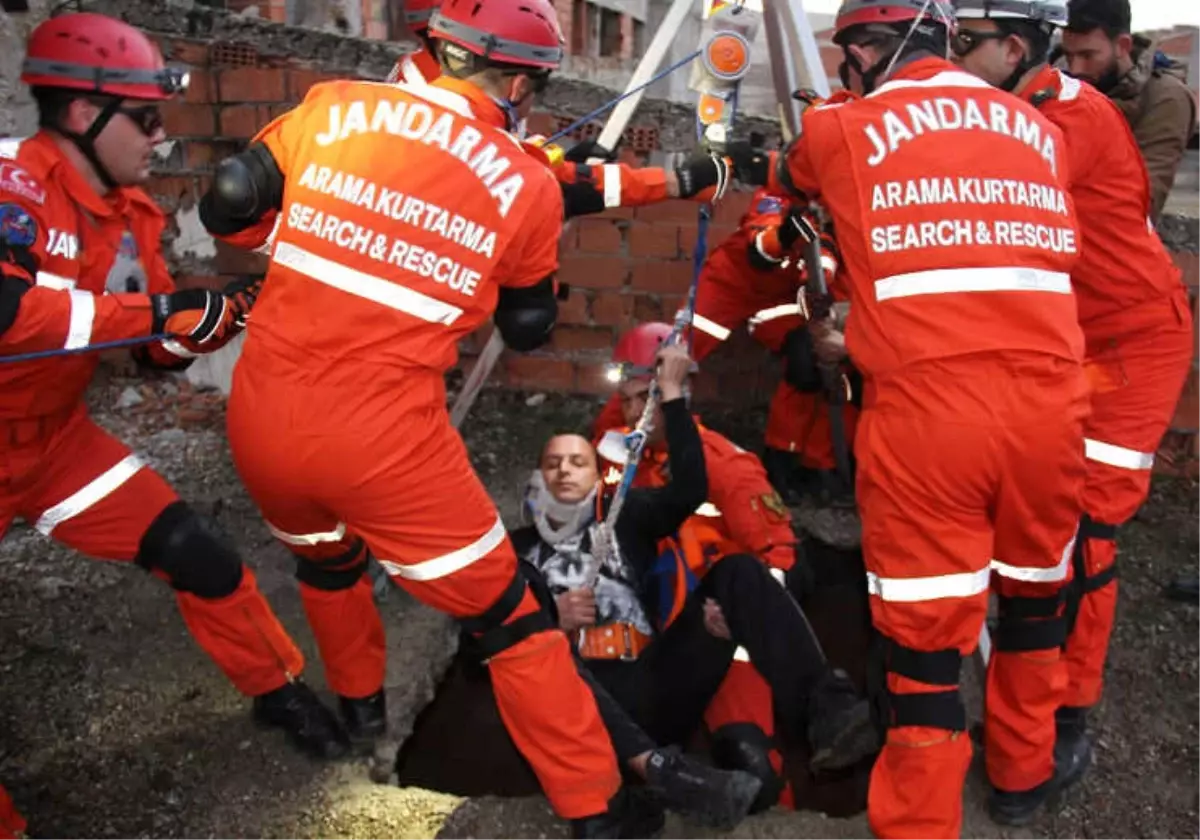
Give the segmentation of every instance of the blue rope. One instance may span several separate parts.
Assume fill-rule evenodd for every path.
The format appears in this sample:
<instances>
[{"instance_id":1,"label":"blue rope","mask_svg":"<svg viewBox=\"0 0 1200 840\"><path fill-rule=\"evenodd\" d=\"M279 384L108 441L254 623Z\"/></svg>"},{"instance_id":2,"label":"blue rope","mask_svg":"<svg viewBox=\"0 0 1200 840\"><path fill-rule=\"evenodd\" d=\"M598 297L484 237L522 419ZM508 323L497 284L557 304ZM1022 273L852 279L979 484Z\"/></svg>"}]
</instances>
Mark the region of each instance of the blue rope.
<instances>
[{"instance_id":1,"label":"blue rope","mask_svg":"<svg viewBox=\"0 0 1200 840\"><path fill-rule=\"evenodd\" d=\"M85 345L77 348L45 350L11 355L0 355L0 364L26 362L49 358L110 350L136 346L175 338L174 335L164 333L142 337L122 339Z\"/></svg>"},{"instance_id":2,"label":"blue rope","mask_svg":"<svg viewBox=\"0 0 1200 840\"><path fill-rule=\"evenodd\" d=\"M613 108L623 100L645 89L680 68L691 62L701 54L700 49L696 51L661 71L644 83L603 104L559 131L551 135L545 142L548 145L582 127L598 116Z\"/></svg>"}]
</instances>

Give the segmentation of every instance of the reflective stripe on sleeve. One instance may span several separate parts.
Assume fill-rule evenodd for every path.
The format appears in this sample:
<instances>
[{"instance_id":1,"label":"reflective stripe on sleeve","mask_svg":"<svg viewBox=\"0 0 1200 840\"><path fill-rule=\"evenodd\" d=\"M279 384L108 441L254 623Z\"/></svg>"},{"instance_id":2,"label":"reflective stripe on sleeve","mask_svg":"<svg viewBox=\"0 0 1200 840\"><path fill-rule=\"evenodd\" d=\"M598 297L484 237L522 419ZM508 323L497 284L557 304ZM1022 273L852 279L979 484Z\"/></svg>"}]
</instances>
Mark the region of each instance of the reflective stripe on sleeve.
<instances>
[{"instance_id":1,"label":"reflective stripe on sleeve","mask_svg":"<svg viewBox=\"0 0 1200 840\"><path fill-rule=\"evenodd\" d=\"M95 315L95 296L91 293L73 289L69 292L70 298L70 311L68 332L63 348L69 350L87 346L91 341Z\"/></svg>"},{"instance_id":2,"label":"reflective stripe on sleeve","mask_svg":"<svg viewBox=\"0 0 1200 840\"><path fill-rule=\"evenodd\" d=\"M693 326L696 328L720 341L727 340L731 334L731 330L716 323L698 313L693 313Z\"/></svg>"},{"instance_id":3,"label":"reflective stripe on sleeve","mask_svg":"<svg viewBox=\"0 0 1200 840\"><path fill-rule=\"evenodd\" d=\"M604 204L607 209L621 206L622 194L621 171L620 166L615 164L606 164L602 166L604 181Z\"/></svg>"},{"instance_id":4,"label":"reflective stripe on sleeve","mask_svg":"<svg viewBox=\"0 0 1200 840\"><path fill-rule=\"evenodd\" d=\"M1112 466L1132 470L1148 470L1152 468L1155 460L1155 453L1147 453L1091 439L1085 439L1085 457L1090 460Z\"/></svg>"}]
</instances>

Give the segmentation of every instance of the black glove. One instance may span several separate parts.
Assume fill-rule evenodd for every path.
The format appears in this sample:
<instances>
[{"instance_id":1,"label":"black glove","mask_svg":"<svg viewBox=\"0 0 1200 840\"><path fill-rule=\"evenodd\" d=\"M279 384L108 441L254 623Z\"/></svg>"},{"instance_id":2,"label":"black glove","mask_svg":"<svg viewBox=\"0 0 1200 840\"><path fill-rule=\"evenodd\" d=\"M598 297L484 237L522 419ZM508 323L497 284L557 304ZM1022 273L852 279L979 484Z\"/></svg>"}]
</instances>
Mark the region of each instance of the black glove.
<instances>
[{"instance_id":1,"label":"black glove","mask_svg":"<svg viewBox=\"0 0 1200 840\"><path fill-rule=\"evenodd\" d=\"M798 205L792 205L777 229L777 237L780 244L785 250L790 251L797 241L802 240L806 243L812 242L818 238L819 234L807 217L805 207Z\"/></svg>"},{"instance_id":2,"label":"black glove","mask_svg":"<svg viewBox=\"0 0 1200 840\"><path fill-rule=\"evenodd\" d=\"M731 141L726 145L725 154L732 162L735 177L741 182L756 186L764 186L769 182L770 166L770 157L766 149L752 140L740 140Z\"/></svg>"},{"instance_id":3,"label":"black glove","mask_svg":"<svg viewBox=\"0 0 1200 840\"><path fill-rule=\"evenodd\" d=\"M244 328L249 318L250 312L262 288L264 276L240 276L225 286L222 292L228 299L233 310L234 324L238 329Z\"/></svg>"},{"instance_id":4,"label":"black glove","mask_svg":"<svg viewBox=\"0 0 1200 840\"><path fill-rule=\"evenodd\" d=\"M811 336L806 326L801 326L790 331L785 338L782 350L784 365L784 379L801 393L817 393L823 391L823 384L817 362L818 361Z\"/></svg>"},{"instance_id":5,"label":"black glove","mask_svg":"<svg viewBox=\"0 0 1200 840\"><path fill-rule=\"evenodd\" d=\"M208 289L193 288L166 294L159 294L150 296L152 313L152 334L167 333L196 345L222 341L233 325L234 311L227 298L219 292Z\"/></svg>"},{"instance_id":6,"label":"black glove","mask_svg":"<svg viewBox=\"0 0 1200 840\"><path fill-rule=\"evenodd\" d=\"M616 150L611 151L600 145L596 139L590 139L579 142L564 154L564 159L569 162L583 164L594 158L598 158L610 163L616 160Z\"/></svg>"},{"instance_id":7,"label":"black glove","mask_svg":"<svg viewBox=\"0 0 1200 840\"><path fill-rule=\"evenodd\" d=\"M679 198L691 198L709 187L716 186L714 201L722 198L731 180L732 172L729 160L703 148L698 148L674 170L679 184Z\"/></svg>"}]
</instances>

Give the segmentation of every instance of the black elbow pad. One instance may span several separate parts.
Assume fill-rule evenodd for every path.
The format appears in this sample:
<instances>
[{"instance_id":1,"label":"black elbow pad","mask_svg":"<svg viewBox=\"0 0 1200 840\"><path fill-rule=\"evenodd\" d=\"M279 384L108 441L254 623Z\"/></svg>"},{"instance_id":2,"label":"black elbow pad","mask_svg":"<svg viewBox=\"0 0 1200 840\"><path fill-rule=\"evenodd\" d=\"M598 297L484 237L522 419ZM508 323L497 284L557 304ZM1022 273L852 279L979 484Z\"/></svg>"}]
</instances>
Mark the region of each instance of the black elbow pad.
<instances>
[{"instance_id":1,"label":"black elbow pad","mask_svg":"<svg viewBox=\"0 0 1200 840\"><path fill-rule=\"evenodd\" d=\"M787 334L783 345L784 371L784 379L797 390L806 393L816 393L821 391L823 386L812 338L806 326L795 328Z\"/></svg>"},{"instance_id":2,"label":"black elbow pad","mask_svg":"<svg viewBox=\"0 0 1200 840\"><path fill-rule=\"evenodd\" d=\"M199 209L201 221L209 232L216 235L228 235L245 229L256 223L269 211L282 209L284 177L269 149L263 143L254 143L244 151L224 160L217 166L210 189L201 199Z\"/></svg>"},{"instance_id":3,"label":"black elbow pad","mask_svg":"<svg viewBox=\"0 0 1200 840\"><path fill-rule=\"evenodd\" d=\"M519 352L528 352L544 345L549 339L557 318L557 303L554 292L552 277L548 277L536 285L524 288L501 288L493 320L507 346Z\"/></svg>"},{"instance_id":4,"label":"black elbow pad","mask_svg":"<svg viewBox=\"0 0 1200 840\"><path fill-rule=\"evenodd\" d=\"M16 321L21 303L21 299L30 288L29 283L14 277L0 275L0 335L4 334Z\"/></svg>"}]
</instances>

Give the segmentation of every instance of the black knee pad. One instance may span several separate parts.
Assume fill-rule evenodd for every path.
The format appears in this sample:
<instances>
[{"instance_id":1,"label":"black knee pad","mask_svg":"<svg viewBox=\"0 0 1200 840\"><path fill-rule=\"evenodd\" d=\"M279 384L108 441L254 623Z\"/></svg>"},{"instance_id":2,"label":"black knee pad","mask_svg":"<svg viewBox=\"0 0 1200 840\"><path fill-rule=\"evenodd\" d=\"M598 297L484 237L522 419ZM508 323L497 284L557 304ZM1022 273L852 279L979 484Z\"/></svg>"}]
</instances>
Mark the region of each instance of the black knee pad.
<instances>
[{"instance_id":1,"label":"black knee pad","mask_svg":"<svg viewBox=\"0 0 1200 840\"><path fill-rule=\"evenodd\" d=\"M142 569L163 571L174 589L208 599L222 598L232 594L239 587L243 573L242 559L226 536L211 520L196 513L186 502L178 501L166 507L143 535L135 561Z\"/></svg>"},{"instance_id":2,"label":"black knee pad","mask_svg":"<svg viewBox=\"0 0 1200 840\"><path fill-rule=\"evenodd\" d=\"M355 585L367 571L370 554L361 538L356 538L343 554L330 558L318 560L305 556L298 552L292 552L297 559L296 576L298 581L319 590L326 591L339 591L347 589Z\"/></svg>"},{"instance_id":3,"label":"black knee pad","mask_svg":"<svg viewBox=\"0 0 1200 840\"><path fill-rule=\"evenodd\" d=\"M775 770L770 760L771 740L758 725L743 722L723 725L711 734L711 755L716 767L727 770L741 770L762 781L762 787L750 810L752 814L767 810L777 804L785 786L785 781Z\"/></svg>"}]
</instances>

